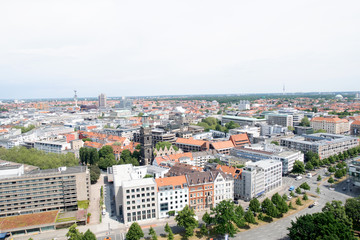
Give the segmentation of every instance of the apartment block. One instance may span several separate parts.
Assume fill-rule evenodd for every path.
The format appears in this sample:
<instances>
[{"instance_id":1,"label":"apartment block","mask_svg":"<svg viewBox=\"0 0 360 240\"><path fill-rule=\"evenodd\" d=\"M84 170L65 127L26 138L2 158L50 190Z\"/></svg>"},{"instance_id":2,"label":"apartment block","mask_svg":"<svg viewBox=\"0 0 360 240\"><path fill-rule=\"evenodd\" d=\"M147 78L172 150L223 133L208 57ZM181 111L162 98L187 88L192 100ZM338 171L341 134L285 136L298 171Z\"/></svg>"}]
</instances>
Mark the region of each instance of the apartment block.
<instances>
[{"instance_id":1,"label":"apartment block","mask_svg":"<svg viewBox=\"0 0 360 240\"><path fill-rule=\"evenodd\" d=\"M209 150L209 142L207 141L197 140L190 138L191 139L178 138L175 143L177 147L181 149L185 152L200 151L205 151Z\"/></svg>"},{"instance_id":2,"label":"apartment block","mask_svg":"<svg viewBox=\"0 0 360 240\"><path fill-rule=\"evenodd\" d=\"M218 164L216 168L216 169L220 170L225 173L231 175L234 181L233 184L233 194L234 198L240 198L241 180L242 169L234 167L223 165Z\"/></svg>"},{"instance_id":3,"label":"apartment block","mask_svg":"<svg viewBox=\"0 0 360 240\"><path fill-rule=\"evenodd\" d=\"M220 171L211 171L211 172L214 177L214 206L215 206L219 203L224 200L229 200L233 201L234 197L234 179L231 174L227 174L219 170Z\"/></svg>"},{"instance_id":4,"label":"apartment block","mask_svg":"<svg viewBox=\"0 0 360 240\"><path fill-rule=\"evenodd\" d=\"M359 157L355 159L354 159L350 165L349 163L349 175L352 182L356 186L360 187L360 157Z\"/></svg>"},{"instance_id":5,"label":"apartment block","mask_svg":"<svg viewBox=\"0 0 360 240\"><path fill-rule=\"evenodd\" d=\"M237 198L249 201L253 198L258 197L259 197L265 193L265 174L262 168L254 166L247 166L242 169L242 171L238 183L238 188L235 194Z\"/></svg>"},{"instance_id":6,"label":"apartment block","mask_svg":"<svg viewBox=\"0 0 360 240\"><path fill-rule=\"evenodd\" d=\"M358 120L353 122L352 122L350 127L350 131L351 135L358 136L360 135L360 121Z\"/></svg>"},{"instance_id":7,"label":"apartment block","mask_svg":"<svg viewBox=\"0 0 360 240\"><path fill-rule=\"evenodd\" d=\"M249 163L248 166L252 166L256 167L261 168L264 173L265 191L266 192L270 191L279 187L282 186L282 165L281 161L268 159L269 160L263 160L255 162Z\"/></svg>"},{"instance_id":8,"label":"apartment block","mask_svg":"<svg viewBox=\"0 0 360 240\"><path fill-rule=\"evenodd\" d=\"M66 142L67 141L36 141L34 144L34 148L45 152L48 153L54 153L61 154L63 151L72 149L71 148L71 144Z\"/></svg>"},{"instance_id":9,"label":"apartment block","mask_svg":"<svg viewBox=\"0 0 360 240\"><path fill-rule=\"evenodd\" d=\"M245 117L234 116L226 115L227 116L222 116L222 120L221 121L222 125L223 125L231 121L235 122L233 123L237 123L241 126L254 126L258 124L266 122L266 119L259 119L255 118Z\"/></svg>"}]
</instances>

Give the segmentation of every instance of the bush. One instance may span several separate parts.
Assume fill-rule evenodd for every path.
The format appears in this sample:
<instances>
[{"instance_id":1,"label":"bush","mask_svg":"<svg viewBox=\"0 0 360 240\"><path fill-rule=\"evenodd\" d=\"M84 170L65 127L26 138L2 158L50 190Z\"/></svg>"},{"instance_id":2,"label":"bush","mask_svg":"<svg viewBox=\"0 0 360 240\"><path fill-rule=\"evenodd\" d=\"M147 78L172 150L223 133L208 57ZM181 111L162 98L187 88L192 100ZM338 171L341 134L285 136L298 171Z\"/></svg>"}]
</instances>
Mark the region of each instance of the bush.
<instances>
[{"instance_id":1,"label":"bush","mask_svg":"<svg viewBox=\"0 0 360 240\"><path fill-rule=\"evenodd\" d=\"M296 203L296 204L301 206L302 204L301 200L299 199L301 198L297 198Z\"/></svg>"},{"instance_id":2,"label":"bush","mask_svg":"<svg viewBox=\"0 0 360 240\"><path fill-rule=\"evenodd\" d=\"M308 197L306 193L303 195L303 199L304 201L308 200Z\"/></svg>"}]
</instances>

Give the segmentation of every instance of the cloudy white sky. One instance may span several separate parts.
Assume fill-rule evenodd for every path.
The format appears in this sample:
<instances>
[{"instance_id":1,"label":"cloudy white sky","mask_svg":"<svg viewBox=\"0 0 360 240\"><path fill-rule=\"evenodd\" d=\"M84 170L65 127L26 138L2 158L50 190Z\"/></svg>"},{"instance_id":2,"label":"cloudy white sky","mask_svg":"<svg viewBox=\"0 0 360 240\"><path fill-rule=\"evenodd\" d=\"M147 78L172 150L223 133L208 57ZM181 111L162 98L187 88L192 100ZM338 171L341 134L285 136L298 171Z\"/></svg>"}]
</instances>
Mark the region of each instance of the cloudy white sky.
<instances>
[{"instance_id":1,"label":"cloudy white sky","mask_svg":"<svg viewBox=\"0 0 360 240\"><path fill-rule=\"evenodd\" d=\"M233 93L281 92L284 83L287 92L326 91L360 91L360 0L304 0L300 1L278 0L190 0L12 0L0 0L0 98L25 98L72 97L74 88L78 90L78 97L96 96L101 92L111 96Z\"/></svg>"}]
</instances>

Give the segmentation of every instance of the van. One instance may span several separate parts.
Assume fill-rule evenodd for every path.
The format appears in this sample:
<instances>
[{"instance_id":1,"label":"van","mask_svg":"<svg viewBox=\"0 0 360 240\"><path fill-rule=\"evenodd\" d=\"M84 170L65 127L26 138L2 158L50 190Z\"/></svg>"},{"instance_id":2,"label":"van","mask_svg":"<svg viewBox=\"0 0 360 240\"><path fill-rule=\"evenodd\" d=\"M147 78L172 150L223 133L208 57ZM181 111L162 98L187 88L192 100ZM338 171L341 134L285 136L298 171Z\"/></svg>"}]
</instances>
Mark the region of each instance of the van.
<instances>
[{"instance_id":1,"label":"van","mask_svg":"<svg viewBox=\"0 0 360 240\"><path fill-rule=\"evenodd\" d=\"M310 178L312 177L312 174L311 173L307 173L307 176L305 177Z\"/></svg>"}]
</instances>

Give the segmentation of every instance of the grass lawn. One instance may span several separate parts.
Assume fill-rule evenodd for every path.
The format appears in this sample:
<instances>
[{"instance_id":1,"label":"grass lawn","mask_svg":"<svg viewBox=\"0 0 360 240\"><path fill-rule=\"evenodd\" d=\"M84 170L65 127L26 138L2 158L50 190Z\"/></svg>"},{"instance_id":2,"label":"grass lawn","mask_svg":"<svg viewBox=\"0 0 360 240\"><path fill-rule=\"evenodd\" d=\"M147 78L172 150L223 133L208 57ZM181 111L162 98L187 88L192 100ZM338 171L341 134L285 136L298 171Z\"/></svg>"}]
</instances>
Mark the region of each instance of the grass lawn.
<instances>
[{"instance_id":1,"label":"grass lawn","mask_svg":"<svg viewBox=\"0 0 360 240\"><path fill-rule=\"evenodd\" d=\"M84 200L82 201L78 201L78 208L81 209L87 209L89 206L89 200Z\"/></svg>"}]
</instances>

